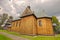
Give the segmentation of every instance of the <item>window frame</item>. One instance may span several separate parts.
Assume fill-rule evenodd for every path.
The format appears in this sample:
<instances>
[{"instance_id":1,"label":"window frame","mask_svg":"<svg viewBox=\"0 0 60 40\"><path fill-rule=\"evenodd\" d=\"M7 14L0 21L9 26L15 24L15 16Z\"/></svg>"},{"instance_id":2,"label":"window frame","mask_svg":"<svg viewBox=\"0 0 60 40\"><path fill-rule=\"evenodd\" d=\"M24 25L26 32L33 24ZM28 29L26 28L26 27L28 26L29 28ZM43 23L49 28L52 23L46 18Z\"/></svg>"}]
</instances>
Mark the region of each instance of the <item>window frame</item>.
<instances>
[{"instance_id":1,"label":"window frame","mask_svg":"<svg viewBox=\"0 0 60 40\"><path fill-rule=\"evenodd\" d=\"M39 26L42 26L42 22L43 21L39 20Z\"/></svg>"}]
</instances>

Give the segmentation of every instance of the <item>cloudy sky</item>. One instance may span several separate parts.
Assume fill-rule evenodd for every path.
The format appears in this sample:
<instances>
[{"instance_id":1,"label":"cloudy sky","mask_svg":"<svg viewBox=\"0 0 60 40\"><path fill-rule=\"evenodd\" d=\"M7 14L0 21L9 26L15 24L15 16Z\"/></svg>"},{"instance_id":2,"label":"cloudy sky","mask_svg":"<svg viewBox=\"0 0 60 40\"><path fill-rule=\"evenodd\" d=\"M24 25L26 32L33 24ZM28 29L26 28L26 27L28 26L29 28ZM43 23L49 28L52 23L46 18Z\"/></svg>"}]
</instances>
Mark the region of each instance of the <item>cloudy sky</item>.
<instances>
[{"instance_id":1,"label":"cloudy sky","mask_svg":"<svg viewBox=\"0 0 60 40\"><path fill-rule=\"evenodd\" d=\"M15 18L19 17L19 15L21 15L25 8L29 5L30 5L32 10L33 10L36 15L36 16L40 16L41 15L41 11L44 10L45 10L45 15L52 16L56 16L60 21L60 0L0 0L0 6L1 10L0 8L0 14L4 13L8 13L8 14L13 16Z\"/></svg>"}]
</instances>

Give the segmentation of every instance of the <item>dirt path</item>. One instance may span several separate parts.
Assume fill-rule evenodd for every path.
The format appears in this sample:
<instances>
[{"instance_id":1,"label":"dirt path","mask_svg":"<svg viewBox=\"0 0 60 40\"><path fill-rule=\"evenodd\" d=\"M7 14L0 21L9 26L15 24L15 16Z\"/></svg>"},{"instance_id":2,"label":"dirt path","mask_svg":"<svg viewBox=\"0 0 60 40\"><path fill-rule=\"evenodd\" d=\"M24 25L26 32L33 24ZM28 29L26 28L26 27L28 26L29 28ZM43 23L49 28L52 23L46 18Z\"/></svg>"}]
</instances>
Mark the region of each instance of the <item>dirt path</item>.
<instances>
[{"instance_id":1,"label":"dirt path","mask_svg":"<svg viewBox=\"0 0 60 40\"><path fill-rule=\"evenodd\" d=\"M0 34L2 34L14 40L27 40L29 39L19 37L14 35L3 32L0 32Z\"/></svg>"}]
</instances>

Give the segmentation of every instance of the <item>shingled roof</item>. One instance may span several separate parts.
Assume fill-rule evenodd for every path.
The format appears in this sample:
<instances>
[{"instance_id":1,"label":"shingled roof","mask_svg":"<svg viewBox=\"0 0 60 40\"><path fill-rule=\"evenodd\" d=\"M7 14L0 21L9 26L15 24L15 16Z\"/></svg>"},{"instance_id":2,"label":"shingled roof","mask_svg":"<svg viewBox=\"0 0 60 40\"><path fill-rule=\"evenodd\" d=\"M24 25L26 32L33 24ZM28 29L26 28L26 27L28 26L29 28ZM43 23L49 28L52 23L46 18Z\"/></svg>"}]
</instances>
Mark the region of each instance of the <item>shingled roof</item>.
<instances>
[{"instance_id":1,"label":"shingled roof","mask_svg":"<svg viewBox=\"0 0 60 40\"><path fill-rule=\"evenodd\" d=\"M45 10L42 10L40 16L41 17L36 17L36 16L33 11L31 10L30 6L27 6L26 8L20 17L21 18L33 15L34 17L35 15L35 18L39 19L42 18L48 18L52 19L53 18L49 17L45 14Z\"/></svg>"},{"instance_id":2,"label":"shingled roof","mask_svg":"<svg viewBox=\"0 0 60 40\"><path fill-rule=\"evenodd\" d=\"M21 16L21 17L26 16L32 14L33 14L33 12L30 8L30 6L26 6L28 7L26 8Z\"/></svg>"}]
</instances>

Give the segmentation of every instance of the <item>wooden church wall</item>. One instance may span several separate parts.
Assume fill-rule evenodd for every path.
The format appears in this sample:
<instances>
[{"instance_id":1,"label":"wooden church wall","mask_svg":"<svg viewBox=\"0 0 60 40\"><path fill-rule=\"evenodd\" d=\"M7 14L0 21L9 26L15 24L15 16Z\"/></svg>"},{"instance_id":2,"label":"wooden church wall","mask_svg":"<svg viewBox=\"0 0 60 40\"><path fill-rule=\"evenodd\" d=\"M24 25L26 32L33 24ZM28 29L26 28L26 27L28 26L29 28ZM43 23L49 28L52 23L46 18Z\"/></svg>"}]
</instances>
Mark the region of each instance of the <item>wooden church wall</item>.
<instances>
[{"instance_id":1,"label":"wooden church wall","mask_svg":"<svg viewBox=\"0 0 60 40\"><path fill-rule=\"evenodd\" d=\"M12 22L11 29L11 31L15 31L15 22Z\"/></svg>"},{"instance_id":2,"label":"wooden church wall","mask_svg":"<svg viewBox=\"0 0 60 40\"><path fill-rule=\"evenodd\" d=\"M17 23L17 28L16 29L18 33L20 30L20 26L21 22L20 19Z\"/></svg>"},{"instance_id":3,"label":"wooden church wall","mask_svg":"<svg viewBox=\"0 0 60 40\"><path fill-rule=\"evenodd\" d=\"M7 30L12 31L14 30L13 26L14 28L14 22L12 22L11 25L12 26L7 28L9 29Z\"/></svg>"},{"instance_id":4,"label":"wooden church wall","mask_svg":"<svg viewBox=\"0 0 60 40\"><path fill-rule=\"evenodd\" d=\"M49 34L53 35L54 33L52 24L52 20L48 19L46 19L46 22L47 32L48 30L47 34Z\"/></svg>"},{"instance_id":5,"label":"wooden church wall","mask_svg":"<svg viewBox=\"0 0 60 40\"><path fill-rule=\"evenodd\" d=\"M36 21L36 20L34 16L29 16L27 17L21 18L20 30L20 33L23 34L31 35L35 35L36 33L36 25L35 27L36 23L35 25Z\"/></svg>"},{"instance_id":6,"label":"wooden church wall","mask_svg":"<svg viewBox=\"0 0 60 40\"><path fill-rule=\"evenodd\" d=\"M37 34L43 34L43 32L45 28L44 27L47 25L44 23L47 22L44 19L37 19L37 30L38 31ZM40 20L40 23L39 23ZM41 23L41 24L40 24Z\"/></svg>"},{"instance_id":7,"label":"wooden church wall","mask_svg":"<svg viewBox=\"0 0 60 40\"><path fill-rule=\"evenodd\" d=\"M21 31L19 30L20 26L20 20L16 20L18 21L13 21L11 25L11 28L8 28L8 30L16 32L17 32Z\"/></svg>"},{"instance_id":8,"label":"wooden church wall","mask_svg":"<svg viewBox=\"0 0 60 40\"><path fill-rule=\"evenodd\" d=\"M53 30L52 23L51 19L46 18L38 19L37 19L33 16L29 16L27 17L21 18L21 20L15 21L12 22L12 24L11 28L8 28L8 30L21 33L21 34L34 35L38 34L47 35L53 35L54 34ZM40 22L40 23L39 24L39 22Z\"/></svg>"},{"instance_id":9,"label":"wooden church wall","mask_svg":"<svg viewBox=\"0 0 60 40\"><path fill-rule=\"evenodd\" d=\"M54 34L53 31L52 23L51 19L44 18L42 19L37 19L37 34L48 35L53 35ZM40 20L40 24L39 22Z\"/></svg>"}]
</instances>

